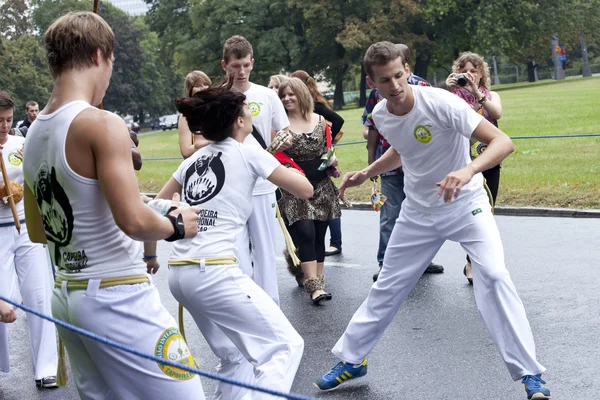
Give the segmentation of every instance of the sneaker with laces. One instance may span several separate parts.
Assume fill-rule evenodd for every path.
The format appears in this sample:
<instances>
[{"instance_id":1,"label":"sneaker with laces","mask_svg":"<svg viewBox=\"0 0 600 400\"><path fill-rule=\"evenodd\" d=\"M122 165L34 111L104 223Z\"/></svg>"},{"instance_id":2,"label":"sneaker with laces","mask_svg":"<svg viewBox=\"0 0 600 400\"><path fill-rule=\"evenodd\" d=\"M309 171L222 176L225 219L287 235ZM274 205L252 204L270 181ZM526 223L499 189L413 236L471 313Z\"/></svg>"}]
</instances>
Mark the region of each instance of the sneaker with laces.
<instances>
[{"instance_id":1,"label":"sneaker with laces","mask_svg":"<svg viewBox=\"0 0 600 400\"><path fill-rule=\"evenodd\" d=\"M349 364L345 362L339 362L327 373L317 380L314 384L317 388L323 391L330 391L336 389L341 384L349 380L359 378L365 376L367 373L367 359L365 359L359 364Z\"/></svg>"},{"instance_id":2,"label":"sneaker with laces","mask_svg":"<svg viewBox=\"0 0 600 400\"><path fill-rule=\"evenodd\" d=\"M550 390L543 385L547 383L541 378L541 375L527 375L522 378L522 382L524 385L528 400L536 399L534 400L545 399L550 399Z\"/></svg>"},{"instance_id":3,"label":"sneaker with laces","mask_svg":"<svg viewBox=\"0 0 600 400\"><path fill-rule=\"evenodd\" d=\"M49 376L41 379L35 380L37 386L41 388L54 388L58 387L55 376Z\"/></svg>"}]
</instances>

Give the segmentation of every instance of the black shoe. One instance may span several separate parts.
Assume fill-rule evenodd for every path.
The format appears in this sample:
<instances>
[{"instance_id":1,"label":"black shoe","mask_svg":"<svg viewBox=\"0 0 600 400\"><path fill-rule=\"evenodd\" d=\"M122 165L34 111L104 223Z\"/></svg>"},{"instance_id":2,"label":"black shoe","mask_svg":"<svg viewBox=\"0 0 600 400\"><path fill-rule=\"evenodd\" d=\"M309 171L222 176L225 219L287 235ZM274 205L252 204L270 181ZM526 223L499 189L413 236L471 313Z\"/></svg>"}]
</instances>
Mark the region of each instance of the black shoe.
<instances>
[{"instance_id":1,"label":"black shoe","mask_svg":"<svg viewBox=\"0 0 600 400\"><path fill-rule=\"evenodd\" d=\"M378 272L374 274L372 278L373 278L373 282L376 282L378 279L379 273L380 275L381 268L380 266Z\"/></svg>"},{"instance_id":2,"label":"black shoe","mask_svg":"<svg viewBox=\"0 0 600 400\"><path fill-rule=\"evenodd\" d=\"M340 254L342 250L340 249L342 248L337 248L333 246L331 246L326 250L325 255L326 256L330 256Z\"/></svg>"},{"instance_id":3,"label":"black shoe","mask_svg":"<svg viewBox=\"0 0 600 400\"><path fill-rule=\"evenodd\" d=\"M38 380L35 380L36 384L39 388L57 388L58 386L56 382L56 377L54 376L49 376Z\"/></svg>"},{"instance_id":4,"label":"black shoe","mask_svg":"<svg viewBox=\"0 0 600 400\"><path fill-rule=\"evenodd\" d=\"M437 274L445 272L443 266L436 264L432 262L432 264L431 262L427 268L426 267L425 273L433 274Z\"/></svg>"}]
</instances>

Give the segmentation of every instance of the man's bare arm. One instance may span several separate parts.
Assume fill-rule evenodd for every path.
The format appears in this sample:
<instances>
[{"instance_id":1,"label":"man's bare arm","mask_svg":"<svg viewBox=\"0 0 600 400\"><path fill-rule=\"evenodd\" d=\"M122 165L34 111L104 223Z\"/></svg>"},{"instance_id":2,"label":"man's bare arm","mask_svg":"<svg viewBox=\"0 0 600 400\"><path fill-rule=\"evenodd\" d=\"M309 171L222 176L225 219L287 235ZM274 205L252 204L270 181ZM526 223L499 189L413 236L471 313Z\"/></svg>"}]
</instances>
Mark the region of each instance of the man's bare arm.
<instances>
[{"instance_id":1,"label":"man's bare arm","mask_svg":"<svg viewBox=\"0 0 600 400\"><path fill-rule=\"evenodd\" d=\"M393 170L398 168L402 166L401 158L399 153L391 146L380 158L363 170L367 173L367 177L371 178Z\"/></svg>"},{"instance_id":2,"label":"man's bare arm","mask_svg":"<svg viewBox=\"0 0 600 400\"><path fill-rule=\"evenodd\" d=\"M376 152L379 142L379 132L375 129L371 127L368 127L367 143L368 157L368 165L371 165L375 161L376 157Z\"/></svg>"},{"instance_id":3,"label":"man's bare arm","mask_svg":"<svg viewBox=\"0 0 600 400\"><path fill-rule=\"evenodd\" d=\"M91 138L92 151L94 155L97 176L116 223L123 232L136 240L145 241L160 240L169 237L173 232L173 226L169 220L158 215L143 203L140 197L136 177L132 167L130 139L125 125L119 117L106 113L100 113L87 117L94 119L93 123L88 126L94 126L94 131Z\"/></svg>"}]
</instances>

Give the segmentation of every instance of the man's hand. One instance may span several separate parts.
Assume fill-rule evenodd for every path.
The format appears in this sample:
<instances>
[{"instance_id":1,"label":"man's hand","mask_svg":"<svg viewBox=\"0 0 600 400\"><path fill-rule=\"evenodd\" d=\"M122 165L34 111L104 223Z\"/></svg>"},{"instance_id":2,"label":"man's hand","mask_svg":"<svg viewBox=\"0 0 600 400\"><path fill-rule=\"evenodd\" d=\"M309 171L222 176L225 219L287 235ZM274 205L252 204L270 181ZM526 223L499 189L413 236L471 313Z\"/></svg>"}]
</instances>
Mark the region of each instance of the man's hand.
<instances>
[{"instance_id":1,"label":"man's hand","mask_svg":"<svg viewBox=\"0 0 600 400\"><path fill-rule=\"evenodd\" d=\"M148 274L155 275L158 270L160 267L160 265L157 259L158 258L156 258L146 261L147 270Z\"/></svg>"},{"instance_id":2,"label":"man's hand","mask_svg":"<svg viewBox=\"0 0 600 400\"><path fill-rule=\"evenodd\" d=\"M15 322L17 318L16 313L11 305L1 300L0 301L0 322L6 323L10 323Z\"/></svg>"},{"instance_id":3,"label":"man's hand","mask_svg":"<svg viewBox=\"0 0 600 400\"><path fill-rule=\"evenodd\" d=\"M343 178L339 189L339 198L343 198L346 188L351 187L359 186L365 182L368 177L365 169L360 171L355 171L346 173Z\"/></svg>"},{"instance_id":4,"label":"man's hand","mask_svg":"<svg viewBox=\"0 0 600 400\"><path fill-rule=\"evenodd\" d=\"M438 197L444 196L444 202L451 202L453 198L457 198L460 192L461 188L465 185L471 180L474 175L473 169L469 164L467 166L457 171L452 172L447 175L442 181L435 184L441 188L438 192Z\"/></svg>"},{"instance_id":5,"label":"man's hand","mask_svg":"<svg viewBox=\"0 0 600 400\"><path fill-rule=\"evenodd\" d=\"M181 214L183 219L185 234L184 238L189 238L193 237L197 234L198 228L198 216L200 209L196 207L184 208L178 208L172 211L169 215L176 217ZM179 193L174 193L172 199L172 207L179 207L180 197Z\"/></svg>"},{"instance_id":6,"label":"man's hand","mask_svg":"<svg viewBox=\"0 0 600 400\"><path fill-rule=\"evenodd\" d=\"M293 143L293 135L291 134L289 134L287 138L281 145L278 150L280 151L284 151L292 147Z\"/></svg>"}]
</instances>

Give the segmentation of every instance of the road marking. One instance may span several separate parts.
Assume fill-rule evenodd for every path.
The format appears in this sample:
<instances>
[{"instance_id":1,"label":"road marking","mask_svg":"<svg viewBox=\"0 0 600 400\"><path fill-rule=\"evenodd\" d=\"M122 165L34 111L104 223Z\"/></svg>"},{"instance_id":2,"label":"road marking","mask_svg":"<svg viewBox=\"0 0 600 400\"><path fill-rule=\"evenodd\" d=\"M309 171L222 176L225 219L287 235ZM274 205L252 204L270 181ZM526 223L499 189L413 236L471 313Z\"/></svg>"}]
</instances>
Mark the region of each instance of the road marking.
<instances>
[{"instance_id":1,"label":"road marking","mask_svg":"<svg viewBox=\"0 0 600 400\"><path fill-rule=\"evenodd\" d=\"M323 265L329 267L329 266L333 267L352 268L358 267L361 265L357 264L345 263L334 262L330 262L326 261ZM286 262L284 257L277 257L276 260L282 262Z\"/></svg>"}]
</instances>

